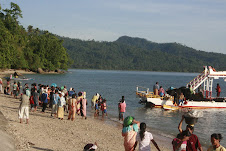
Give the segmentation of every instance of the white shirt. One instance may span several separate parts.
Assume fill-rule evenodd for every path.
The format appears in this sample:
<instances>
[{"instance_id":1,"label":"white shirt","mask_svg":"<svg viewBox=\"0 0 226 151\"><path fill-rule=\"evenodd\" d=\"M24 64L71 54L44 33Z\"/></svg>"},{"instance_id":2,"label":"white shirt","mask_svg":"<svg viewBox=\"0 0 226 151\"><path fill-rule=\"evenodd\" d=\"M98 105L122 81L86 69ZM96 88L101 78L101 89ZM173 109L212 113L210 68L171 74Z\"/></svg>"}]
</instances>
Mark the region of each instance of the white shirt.
<instances>
[{"instance_id":1,"label":"white shirt","mask_svg":"<svg viewBox=\"0 0 226 151\"><path fill-rule=\"evenodd\" d=\"M60 107L64 107L62 106L66 105L66 102L64 97L62 95L59 100L58 105Z\"/></svg>"},{"instance_id":2,"label":"white shirt","mask_svg":"<svg viewBox=\"0 0 226 151\"><path fill-rule=\"evenodd\" d=\"M138 133L137 132L136 141L140 142L139 143L139 151L151 151L150 146L150 142L153 138L152 134L149 132L145 131L143 140L141 142L140 134Z\"/></svg>"}]
</instances>

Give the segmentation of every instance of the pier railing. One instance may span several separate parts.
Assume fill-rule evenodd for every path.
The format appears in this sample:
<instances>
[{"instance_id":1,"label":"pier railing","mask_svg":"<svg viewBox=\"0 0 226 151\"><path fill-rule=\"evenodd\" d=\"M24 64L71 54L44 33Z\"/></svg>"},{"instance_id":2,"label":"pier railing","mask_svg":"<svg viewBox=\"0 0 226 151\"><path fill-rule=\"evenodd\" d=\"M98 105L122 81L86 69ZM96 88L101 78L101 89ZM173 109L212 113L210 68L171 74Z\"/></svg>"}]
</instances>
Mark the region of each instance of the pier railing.
<instances>
[{"instance_id":1,"label":"pier railing","mask_svg":"<svg viewBox=\"0 0 226 151\"><path fill-rule=\"evenodd\" d=\"M149 91L149 88L144 87L140 86L137 86L136 89L136 95L141 98L143 97L144 98L156 98L161 96L158 95L154 95L154 93Z\"/></svg>"}]
</instances>

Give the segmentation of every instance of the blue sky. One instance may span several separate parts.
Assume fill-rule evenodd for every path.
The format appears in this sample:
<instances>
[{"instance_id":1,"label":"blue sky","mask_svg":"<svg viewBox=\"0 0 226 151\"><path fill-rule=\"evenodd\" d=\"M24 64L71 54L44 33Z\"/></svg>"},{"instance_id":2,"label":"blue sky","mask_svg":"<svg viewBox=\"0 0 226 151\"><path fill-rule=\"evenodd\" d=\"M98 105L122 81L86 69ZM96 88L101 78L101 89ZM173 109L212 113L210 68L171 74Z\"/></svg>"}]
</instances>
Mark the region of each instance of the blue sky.
<instances>
[{"instance_id":1,"label":"blue sky","mask_svg":"<svg viewBox=\"0 0 226 151\"><path fill-rule=\"evenodd\" d=\"M83 39L84 40L93 39L97 41L114 41L121 36L125 35L133 37L137 37L144 38L150 41L161 43L172 42L177 42L196 49L211 52L217 52L226 54L226 0L110 0L40 0L1 0L2 8L8 8L11 1L19 5L22 11L23 17L19 22L26 27L30 25L43 30L47 30L53 33L66 37Z\"/></svg>"}]
</instances>

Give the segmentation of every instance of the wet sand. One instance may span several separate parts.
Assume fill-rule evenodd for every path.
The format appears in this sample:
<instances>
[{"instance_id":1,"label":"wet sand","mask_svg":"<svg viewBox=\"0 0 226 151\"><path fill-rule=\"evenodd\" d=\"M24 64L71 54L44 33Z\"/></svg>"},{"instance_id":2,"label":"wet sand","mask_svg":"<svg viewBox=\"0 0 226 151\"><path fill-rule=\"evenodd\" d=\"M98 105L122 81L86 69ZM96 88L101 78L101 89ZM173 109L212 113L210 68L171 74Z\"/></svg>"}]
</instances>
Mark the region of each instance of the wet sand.
<instances>
[{"instance_id":1,"label":"wet sand","mask_svg":"<svg viewBox=\"0 0 226 151\"><path fill-rule=\"evenodd\" d=\"M81 116L76 116L75 121L71 121L67 120L67 112L63 121L56 118L50 117L50 110L47 109L46 113L41 113L40 107L37 112L30 112L29 124L25 124L25 120L21 125L19 122L18 115L19 99L15 99L11 96L0 94L0 110L8 121L8 125L6 129L7 134L13 137L13 141L15 142L15 146L16 150L49 150L59 151L66 150L64 151L75 150L82 150L84 146L88 143L92 143L97 142L98 146L98 150L103 151L124 151L123 142L123 138L121 135L121 131L120 124L111 124L111 122L105 122L101 120L94 119L93 117L88 117L87 120L81 118ZM156 141L163 151L172 150L169 142L160 137L153 135ZM152 146L152 151L157 150Z\"/></svg>"}]
</instances>

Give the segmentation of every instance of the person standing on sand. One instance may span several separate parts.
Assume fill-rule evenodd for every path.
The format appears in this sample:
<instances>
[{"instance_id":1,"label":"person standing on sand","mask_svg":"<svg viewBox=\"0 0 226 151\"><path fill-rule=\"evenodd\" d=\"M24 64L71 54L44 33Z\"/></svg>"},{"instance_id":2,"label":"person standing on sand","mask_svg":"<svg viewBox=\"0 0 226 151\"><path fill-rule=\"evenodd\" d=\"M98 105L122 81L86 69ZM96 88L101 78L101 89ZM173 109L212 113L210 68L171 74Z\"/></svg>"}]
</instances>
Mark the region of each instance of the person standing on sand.
<instances>
[{"instance_id":1,"label":"person standing on sand","mask_svg":"<svg viewBox=\"0 0 226 151\"><path fill-rule=\"evenodd\" d=\"M14 98L17 98L17 90L18 86L16 82L14 82L13 87L13 92Z\"/></svg>"},{"instance_id":2,"label":"person standing on sand","mask_svg":"<svg viewBox=\"0 0 226 151\"><path fill-rule=\"evenodd\" d=\"M221 147L220 142L222 138L221 134L217 134L215 133L211 135L211 140L212 146L209 147L207 151L226 151L226 150L222 145Z\"/></svg>"},{"instance_id":3,"label":"person standing on sand","mask_svg":"<svg viewBox=\"0 0 226 151\"><path fill-rule=\"evenodd\" d=\"M107 110L106 99L103 99L102 105L101 106L102 112L102 116L103 118L105 113L107 117Z\"/></svg>"},{"instance_id":4,"label":"person standing on sand","mask_svg":"<svg viewBox=\"0 0 226 151\"><path fill-rule=\"evenodd\" d=\"M79 92L78 94L77 101L77 111L76 111L78 115L79 115L81 111L80 112L81 108L81 102L83 98L82 93L83 92Z\"/></svg>"},{"instance_id":5,"label":"person standing on sand","mask_svg":"<svg viewBox=\"0 0 226 151\"><path fill-rule=\"evenodd\" d=\"M123 95L120 105L119 103L119 112L120 110L119 116L119 120L122 120L123 122L124 118L124 114L126 111L126 105L125 100Z\"/></svg>"},{"instance_id":6,"label":"person standing on sand","mask_svg":"<svg viewBox=\"0 0 226 151\"><path fill-rule=\"evenodd\" d=\"M77 99L76 93L72 95L72 98L69 98L69 102L68 100L69 104L69 111L68 120L70 120L71 118L72 122L75 118L75 114L77 109L77 101L76 97Z\"/></svg>"},{"instance_id":7,"label":"person standing on sand","mask_svg":"<svg viewBox=\"0 0 226 151\"><path fill-rule=\"evenodd\" d=\"M26 118L26 122L28 125L29 117L29 108L30 100L29 102L30 92L28 88L27 91L26 89L21 97L21 102L19 108L19 116L20 122L21 124L24 116Z\"/></svg>"},{"instance_id":8,"label":"person standing on sand","mask_svg":"<svg viewBox=\"0 0 226 151\"><path fill-rule=\"evenodd\" d=\"M189 139L191 135L191 133L187 130L183 131L183 132L178 134L176 139L175 137L172 142L173 147L173 151L186 151L187 146L187 142Z\"/></svg>"},{"instance_id":9,"label":"person standing on sand","mask_svg":"<svg viewBox=\"0 0 226 151\"><path fill-rule=\"evenodd\" d=\"M190 130L188 131L192 134L191 135L188 141L187 142L187 146L186 150L189 151L197 151L198 148L200 151L203 151L202 147L197 136L194 134L193 135L194 129L194 127L189 125L187 125L186 128L186 130ZM182 127L182 123L184 119L184 115L183 115L181 120L178 126L178 129L181 134L183 132Z\"/></svg>"},{"instance_id":10,"label":"person standing on sand","mask_svg":"<svg viewBox=\"0 0 226 151\"><path fill-rule=\"evenodd\" d=\"M139 134L137 134L136 138L136 142L134 146L134 151L136 147L138 142L139 142L139 151L148 151L152 150L150 148L150 141L152 141L152 142L157 149L159 151L160 151L160 150L157 144L153 138L152 134L151 133L146 131L146 123L141 123L140 126L140 130Z\"/></svg>"},{"instance_id":11,"label":"person standing on sand","mask_svg":"<svg viewBox=\"0 0 226 151\"><path fill-rule=\"evenodd\" d=\"M36 111L38 106L39 106L39 92L38 94L36 87L33 93L34 107L34 113Z\"/></svg>"},{"instance_id":12,"label":"person standing on sand","mask_svg":"<svg viewBox=\"0 0 226 151\"><path fill-rule=\"evenodd\" d=\"M0 93L2 93L3 92L2 87L3 83L1 77L0 80Z\"/></svg>"},{"instance_id":13,"label":"person standing on sand","mask_svg":"<svg viewBox=\"0 0 226 151\"><path fill-rule=\"evenodd\" d=\"M60 98L59 97L58 90L55 90L55 94L54 92L53 97L52 108L51 115L52 117L54 113L55 117L56 117L57 112L58 108L58 102Z\"/></svg>"},{"instance_id":14,"label":"person standing on sand","mask_svg":"<svg viewBox=\"0 0 226 151\"><path fill-rule=\"evenodd\" d=\"M124 145L125 151L134 151L134 146L136 141L136 137L140 124L140 122L135 120L134 117L132 123L128 126L123 125L122 134L122 135L124 138Z\"/></svg>"},{"instance_id":15,"label":"person standing on sand","mask_svg":"<svg viewBox=\"0 0 226 151\"><path fill-rule=\"evenodd\" d=\"M87 119L86 114L87 98L86 100L86 92L83 92L83 97L80 103L81 103L81 107L80 105L81 110L80 108L82 119L84 116L86 120Z\"/></svg>"},{"instance_id":16,"label":"person standing on sand","mask_svg":"<svg viewBox=\"0 0 226 151\"><path fill-rule=\"evenodd\" d=\"M10 87L10 80L7 80L7 94L10 95L10 90L11 92Z\"/></svg>"},{"instance_id":17,"label":"person standing on sand","mask_svg":"<svg viewBox=\"0 0 226 151\"><path fill-rule=\"evenodd\" d=\"M154 95L158 95L159 85L157 81L156 83L153 87L153 91Z\"/></svg>"},{"instance_id":18,"label":"person standing on sand","mask_svg":"<svg viewBox=\"0 0 226 151\"><path fill-rule=\"evenodd\" d=\"M63 97L62 93L59 93L58 109L57 113L57 117L62 120L63 120L64 116L64 107L66 104L65 98Z\"/></svg>"},{"instance_id":19,"label":"person standing on sand","mask_svg":"<svg viewBox=\"0 0 226 151\"><path fill-rule=\"evenodd\" d=\"M48 101L48 97L47 90L45 89L42 94L41 96L42 106L43 106L42 111L44 113L47 107Z\"/></svg>"}]
</instances>

